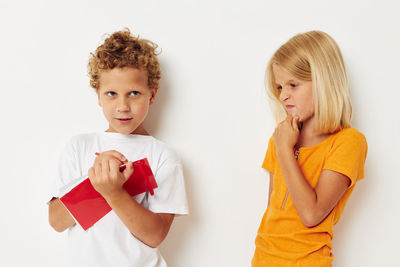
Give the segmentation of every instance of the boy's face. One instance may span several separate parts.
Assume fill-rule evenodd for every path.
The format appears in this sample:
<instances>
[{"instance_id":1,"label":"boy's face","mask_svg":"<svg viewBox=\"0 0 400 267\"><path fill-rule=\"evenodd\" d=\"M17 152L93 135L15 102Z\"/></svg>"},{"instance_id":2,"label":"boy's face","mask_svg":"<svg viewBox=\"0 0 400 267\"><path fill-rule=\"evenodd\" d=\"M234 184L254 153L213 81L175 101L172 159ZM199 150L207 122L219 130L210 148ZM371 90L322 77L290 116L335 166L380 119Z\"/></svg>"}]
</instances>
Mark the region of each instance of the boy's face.
<instances>
[{"instance_id":1,"label":"boy's face","mask_svg":"<svg viewBox=\"0 0 400 267\"><path fill-rule=\"evenodd\" d=\"M99 104L102 108L105 116L109 123L109 127L108 132L115 132L125 134L147 134L143 127L143 122L147 115L149 107L154 101L157 90L148 88L148 78L146 72L132 67L126 67L124 68L116 68L102 72L99 80L100 86L97 92Z\"/></svg>"}]
</instances>

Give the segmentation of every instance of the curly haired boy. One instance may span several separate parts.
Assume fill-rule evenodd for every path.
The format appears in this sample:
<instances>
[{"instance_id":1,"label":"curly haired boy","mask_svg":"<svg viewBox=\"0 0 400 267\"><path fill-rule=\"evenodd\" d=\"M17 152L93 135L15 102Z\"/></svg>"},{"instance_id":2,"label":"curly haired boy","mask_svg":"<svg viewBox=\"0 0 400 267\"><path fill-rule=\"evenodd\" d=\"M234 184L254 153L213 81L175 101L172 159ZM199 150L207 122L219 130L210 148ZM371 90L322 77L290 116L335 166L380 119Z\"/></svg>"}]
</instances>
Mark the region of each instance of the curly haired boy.
<instances>
[{"instance_id":1,"label":"curly haired boy","mask_svg":"<svg viewBox=\"0 0 400 267\"><path fill-rule=\"evenodd\" d=\"M181 163L175 152L164 143L149 135L143 125L150 106L154 102L159 85L161 74L156 51L157 45L149 41L131 35L130 31L126 29L112 34L90 56L88 67L91 85L96 92L99 103L108 122L108 128L105 132L84 134L73 137L67 145L60 158L58 175L56 181L57 187L49 204L49 223L57 232L69 231L69 243L70 265L75 267L80 266L88 267L93 266L119 266L163 267L167 265L157 248L167 235L175 214L187 214L188 210ZM103 196L113 210L86 231L79 226L59 199L62 195L60 189L88 176L95 190ZM154 191L154 197L145 192L132 198L122 186L134 171L131 162L146 157L155 176L158 187ZM125 163L127 167L120 173L120 165ZM101 153L96 157L95 152Z\"/></svg>"}]
</instances>

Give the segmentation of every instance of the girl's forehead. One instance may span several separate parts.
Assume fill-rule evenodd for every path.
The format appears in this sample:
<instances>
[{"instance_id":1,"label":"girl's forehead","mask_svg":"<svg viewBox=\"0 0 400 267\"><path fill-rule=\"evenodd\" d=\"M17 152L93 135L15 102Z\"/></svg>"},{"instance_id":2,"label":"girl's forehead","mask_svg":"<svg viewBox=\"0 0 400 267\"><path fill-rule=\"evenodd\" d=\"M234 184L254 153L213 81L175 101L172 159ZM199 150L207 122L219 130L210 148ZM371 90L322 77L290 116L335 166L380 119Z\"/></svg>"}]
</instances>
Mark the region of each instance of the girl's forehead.
<instances>
[{"instance_id":1,"label":"girl's forehead","mask_svg":"<svg viewBox=\"0 0 400 267\"><path fill-rule=\"evenodd\" d=\"M289 73L280 66L276 64L275 63L272 67L273 72L274 76L275 83L279 83L277 84L283 83L287 83L291 81L293 81L300 80L298 79Z\"/></svg>"}]
</instances>

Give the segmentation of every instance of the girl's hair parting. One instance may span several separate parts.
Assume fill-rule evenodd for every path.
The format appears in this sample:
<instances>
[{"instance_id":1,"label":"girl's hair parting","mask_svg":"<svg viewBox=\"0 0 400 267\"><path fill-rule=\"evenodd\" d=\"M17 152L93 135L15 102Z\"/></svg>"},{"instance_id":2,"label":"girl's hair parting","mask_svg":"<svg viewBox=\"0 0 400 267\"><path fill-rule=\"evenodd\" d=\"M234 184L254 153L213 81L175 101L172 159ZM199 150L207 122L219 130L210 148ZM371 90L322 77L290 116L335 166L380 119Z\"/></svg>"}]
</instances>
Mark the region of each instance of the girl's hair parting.
<instances>
[{"instance_id":1,"label":"girl's hair parting","mask_svg":"<svg viewBox=\"0 0 400 267\"><path fill-rule=\"evenodd\" d=\"M90 85L96 90L98 90L101 84L99 83L101 72L115 68L132 67L146 71L148 78L148 85L150 89L158 89L161 76L160 65L157 58L158 53L156 51L158 46L153 42L133 36L128 28L126 28L122 31L118 31L108 36L103 43L96 49L94 53L90 53L90 56L88 66L88 73L90 77Z\"/></svg>"},{"instance_id":2,"label":"girl's hair parting","mask_svg":"<svg viewBox=\"0 0 400 267\"><path fill-rule=\"evenodd\" d=\"M273 55L269 62L266 70L265 81L269 97L272 99L272 105L274 116L277 122L281 121L286 117L287 113L279 98L280 91L277 89L274 78L273 69L274 64L278 65L291 75L301 80L312 81L313 89L313 95L314 113L317 123L315 131L319 133L333 133L342 129L350 126L352 115L352 107L348 79L342 55L338 46L332 37L321 31L311 31L305 33L297 34L280 47Z\"/></svg>"}]
</instances>

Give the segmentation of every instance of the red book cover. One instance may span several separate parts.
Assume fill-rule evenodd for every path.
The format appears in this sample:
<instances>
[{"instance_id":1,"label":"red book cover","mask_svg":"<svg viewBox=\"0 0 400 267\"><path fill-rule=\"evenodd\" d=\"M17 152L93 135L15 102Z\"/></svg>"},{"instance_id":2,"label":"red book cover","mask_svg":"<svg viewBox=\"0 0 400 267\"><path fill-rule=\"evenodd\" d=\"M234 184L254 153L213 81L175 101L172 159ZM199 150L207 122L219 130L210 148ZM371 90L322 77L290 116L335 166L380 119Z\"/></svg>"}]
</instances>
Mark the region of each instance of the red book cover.
<instances>
[{"instance_id":1,"label":"red book cover","mask_svg":"<svg viewBox=\"0 0 400 267\"><path fill-rule=\"evenodd\" d=\"M109 212L111 208L103 197L95 190L88 177L67 193L60 198L61 201L68 210L85 231ZM123 186L128 193L133 196L149 191L151 195L155 195L153 189L158 187L147 159L145 158L140 160L133 162L134 171L130 178L125 183ZM126 166L121 166L121 172L125 167Z\"/></svg>"}]
</instances>

